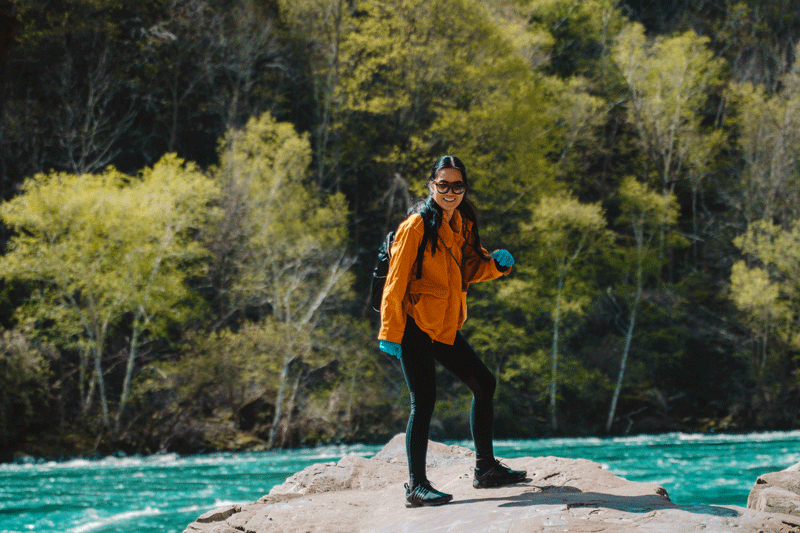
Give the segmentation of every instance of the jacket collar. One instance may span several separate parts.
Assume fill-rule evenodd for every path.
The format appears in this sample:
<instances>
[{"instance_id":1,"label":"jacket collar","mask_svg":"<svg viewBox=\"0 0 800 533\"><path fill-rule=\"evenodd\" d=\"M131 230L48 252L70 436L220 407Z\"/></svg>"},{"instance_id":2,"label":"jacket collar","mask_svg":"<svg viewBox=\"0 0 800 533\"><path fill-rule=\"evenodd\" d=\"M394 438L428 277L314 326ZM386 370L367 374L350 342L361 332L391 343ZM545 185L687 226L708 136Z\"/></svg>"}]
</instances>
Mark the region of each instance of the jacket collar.
<instances>
[{"instance_id":1,"label":"jacket collar","mask_svg":"<svg viewBox=\"0 0 800 533\"><path fill-rule=\"evenodd\" d=\"M455 233L461 233L463 220L459 210L457 209L453 211L453 215L449 221L450 229Z\"/></svg>"}]
</instances>

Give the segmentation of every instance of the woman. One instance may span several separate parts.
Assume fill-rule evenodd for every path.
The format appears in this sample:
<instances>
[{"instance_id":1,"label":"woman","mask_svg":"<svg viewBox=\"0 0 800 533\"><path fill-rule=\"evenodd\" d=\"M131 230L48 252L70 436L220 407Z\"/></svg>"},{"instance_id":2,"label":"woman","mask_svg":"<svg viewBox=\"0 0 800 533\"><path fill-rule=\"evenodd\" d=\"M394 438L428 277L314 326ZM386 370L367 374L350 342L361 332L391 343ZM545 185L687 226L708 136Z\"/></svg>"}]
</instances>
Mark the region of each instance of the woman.
<instances>
[{"instance_id":1,"label":"woman","mask_svg":"<svg viewBox=\"0 0 800 533\"><path fill-rule=\"evenodd\" d=\"M473 487L479 488L509 484L525 480L527 472L510 470L494 458L492 438L495 378L471 348L459 331L466 318L466 289L470 283L497 278L509 272L514 262L510 253L500 249L490 255L481 247L475 206L466 198L468 186L466 168L456 156L444 156L434 165L428 181L430 194L397 229L381 305L380 349L399 358L410 393L411 407L406 436L410 481L406 486L406 507L444 504L452 500L452 495L441 492L432 487L426 476L426 453L436 392L434 359L465 383L473 393L470 423L476 451ZM417 277L417 263L422 259L421 277Z\"/></svg>"}]
</instances>

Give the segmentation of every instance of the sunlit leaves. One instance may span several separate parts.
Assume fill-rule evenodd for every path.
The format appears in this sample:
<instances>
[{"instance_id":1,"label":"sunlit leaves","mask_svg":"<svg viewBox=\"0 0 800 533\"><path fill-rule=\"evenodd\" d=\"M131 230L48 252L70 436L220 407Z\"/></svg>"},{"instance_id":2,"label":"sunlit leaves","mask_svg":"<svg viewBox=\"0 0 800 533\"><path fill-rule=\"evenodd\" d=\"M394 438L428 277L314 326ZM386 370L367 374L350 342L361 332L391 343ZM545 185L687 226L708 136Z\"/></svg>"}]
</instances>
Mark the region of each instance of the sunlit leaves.
<instances>
[{"instance_id":1,"label":"sunlit leaves","mask_svg":"<svg viewBox=\"0 0 800 533\"><path fill-rule=\"evenodd\" d=\"M297 134L291 124L277 122L268 113L251 120L244 130L229 132L221 146L221 164L215 171L225 190L225 205L229 215L235 217L227 223L236 226L240 241L226 260L233 262L235 299L244 305L268 302L284 321L301 320L325 283L327 269L341 260L347 236L346 227L348 212L344 196L338 193L323 199L306 179L311 153L307 136ZM338 283L328 289L336 292L347 287Z\"/></svg>"},{"instance_id":2,"label":"sunlit leaves","mask_svg":"<svg viewBox=\"0 0 800 533\"><path fill-rule=\"evenodd\" d=\"M274 444L288 393L288 381L296 361L312 362L314 351L312 335L328 311L338 306L349 294L352 280L347 271L354 261L346 256L347 223L348 210L342 193L324 197L306 180L311 154L307 136L297 134L291 124L278 122L266 112L259 117L251 119L243 130L229 132L221 146L221 164L214 172L225 190L222 203L227 212L226 224L213 247L222 251L228 234L236 236L237 244L216 258L219 265L229 264L230 290L234 310L243 311L248 305L257 308L280 326L283 337L280 344L281 366L274 418L268 441L269 447Z\"/></svg>"},{"instance_id":3,"label":"sunlit leaves","mask_svg":"<svg viewBox=\"0 0 800 533\"><path fill-rule=\"evenodd\" d=\"M188 276L200 275L206 251L191 237L214 216L210 206L217 194L216 186L194 167L173 156L165 156L158 164L135 177L129 177L111 168L100 174L79 176L61 173L43 174L25 181L22 194L0 206L0 217L15 233L11 240L8 253L0 259L0 276L30 285L32 297L20 311L42 320L37 327L51 330L60 343L88 348L93 354L106 427L109 423L103 379L108 336L112 327L119 326L133 331L129 350L132 358L144 337L161 335L167 325L184 320L196 310L185 282Z\"/></svg>"},{"instance_id":4,"label":"sunlit leaves","mask_svg":"<svg viewBox=\"0 0 800 533\"><path fill-rule=\"evenodd\" d=\"M663 227L672 228L679 222L680 208L677 198L674 194L657 191L651 187L631 176L627 176L622 181L619 187L618 194L621 214L616 222L641 228L644 233L651 235Z\"/></svg>"},{"instance_id":5,"label":"sunlit leaves","mask_svg":"<svg viewBox=\"0 0 800 533\"><path fill-rule=\"evenodd\" d=\"M731 275L731 296L736 306L757 322L765 324L771 321L780 315L785 315L785 306L778 305L778 300L780 293L778 285L771 281L767 272L760 268L748 268L744 261L739 261L733 265Z\"/></svg>"},{"instance_id":6,"label":"sunlit leaves","mask_svg":"<svg viewBox=\"0 0 800 533\"><path fill-rule=\"evenodd\" d=\"M769 325L785 335L796 330L798 326L796 322L797 311L800 307L800 248L800 222L795 221L788 229L783 229L769 221L758 221L749 226L747 232L736 239L735 243L742 251L758 260L758 264L750 266L740 261L735 264L731 276L731 295L735 304L751 318L764 325Z\"/></svg>"},{"instance_id":7,"label":"sunlit leaves","mask_svg":"<svg viewBox=\"0 0 800 533\"><path fill-rule=\"evenodd\" d=\"M579 315L589 302L588 294L580 290L583 283L565 284L567 277L575 274L576 268L585 258L595 242L603 235L606 223L602 208L599 204L585 204L567 194L562 193L540 199L533 211L533 216L525 229L531 230L539 244L544 265L550 262L549 268L540 270L551 273L549 278L545 283L550 285L554 294L552 305L553 332L551 354L550 395L550 423L553 431L557 431L557 416L556 411L558 376L558 365L560 344L559 340L562 316Z\"/></svg>"},{"instance_id":8,"label":"sunlit leaves","mask_svg":"<svg viewBox=\"0 0 800 533\"><path fill-rule=\"evenodd\" d=\"M626 26L620 33L613 49L614 60L629 89L629 120L638 133L641 149L650 158L661 178L663 187L667 187L670 181L678 178L681 167L701 133L702 112L710 89L720 82L722 63L714 57L707 38L701 37L690 31L679 35L649 41L641 25L635 23Z\"/></svg>"},{"instance_id":9,"label":"sunlit leaves","mask_svg":"<svg viewBox=\"0 0 800 533\"><path fill-rule=\"evenodd\" d=\"M800 348L800 324L797 319L800 308L800 238L800 221L795 221L787 228L782 228L769 221L762 220L750 224L746 232L735 239L735 243L751 260L747 262L739 261L732 266L730 296L738 309L743 313L745 320L760 342L760 349L755 352L755 377L763 387L769 388L768 375L781 367L774 364L768 365L770 359L784 359L787 354ZM780 383L785 383L789 376L779 375Z\"/></svg>"},{"instance_id":10,"label":"sunlit leaves","mask_svg":"<svg viewBox=\"0 0 800 533\"><path fill-rule=\"evenodd\" d=\"M526 229L535 231L540 241L545 245L546 253L552 256L555 262L563 268L568 268L597 238L606 224L602 209L598 204L585 204L570 196L563 194L545 197L537 203L530 222L526 225Z\"/></svg>"},{"instance_id":11,"label":"sunlit leaves","mask_svg":"<svg viewBox=\"0 0 800 533\"><path fill-rule=\"evenodd\" d=\"M737 141L744 165L741 180L734 185L730 201L740 213L745 223L777 217L783 220L796 219L800 213L800 175L797 171L797 164L800 159L800 79L796 73L791 73L784 78L783 92L772 95L767 94L764 88L746 83L731 84L729 94L736 112L734 116L739 133Z\"/></svg>"}]
</instances>

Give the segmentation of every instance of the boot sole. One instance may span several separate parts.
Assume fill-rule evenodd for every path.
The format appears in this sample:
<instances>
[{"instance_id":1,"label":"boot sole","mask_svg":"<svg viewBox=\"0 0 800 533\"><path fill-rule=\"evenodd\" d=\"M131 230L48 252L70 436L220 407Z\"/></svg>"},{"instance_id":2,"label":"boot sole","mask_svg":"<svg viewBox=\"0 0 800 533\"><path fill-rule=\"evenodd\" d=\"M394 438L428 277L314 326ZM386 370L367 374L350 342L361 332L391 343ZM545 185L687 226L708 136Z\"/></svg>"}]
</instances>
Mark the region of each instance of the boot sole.
<instances>
[{"instance_id":1,"label":"boot sole","mask_svg":"<svg viewBox=\"0 0 800 533\"><path fill-rule=\"evenodd\" d=\"M405 506L407 508L411 508L433 506L438 506L446 504L453 500L452 495L450 498L444 499L440 501L422 502L419 503L415 502L406 501Z\"/></svg>"},{"instance_id":2,"label":"boot sole","mask_svg":"<svg viewBox=\"0 0 800 533\"><path fill-rule=\"evenodd\" d=\"M478 479L473 480L473 487L477 489L480 488L488 488L509 485L519 483L525 481L527 478L527 472L526 474L516 479L497 482L481 482L477 480Z\"/></svg>"}]
</instances>

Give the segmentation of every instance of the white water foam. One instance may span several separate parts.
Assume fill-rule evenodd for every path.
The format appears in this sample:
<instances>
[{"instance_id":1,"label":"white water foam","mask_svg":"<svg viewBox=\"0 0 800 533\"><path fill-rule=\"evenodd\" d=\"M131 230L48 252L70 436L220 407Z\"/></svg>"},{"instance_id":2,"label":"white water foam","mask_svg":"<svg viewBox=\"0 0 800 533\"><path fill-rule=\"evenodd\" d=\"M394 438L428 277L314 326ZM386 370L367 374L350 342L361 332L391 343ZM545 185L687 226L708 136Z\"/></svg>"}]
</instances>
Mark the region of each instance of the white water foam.
<instances>
[{"instance_id":1,"label":"white water foam","mask_svg":"<svg viewBox=\"0 0 800 533\"><path fill-rule=\"evenodd\" d=\"M94 520L68 530L69 533L87 533L107 526L114 523L122 522L141 517L148 516L153 516L161 514L161 510L150 507L144 508L146 509L129 511Z\"/></svg>"}]
</instances>

